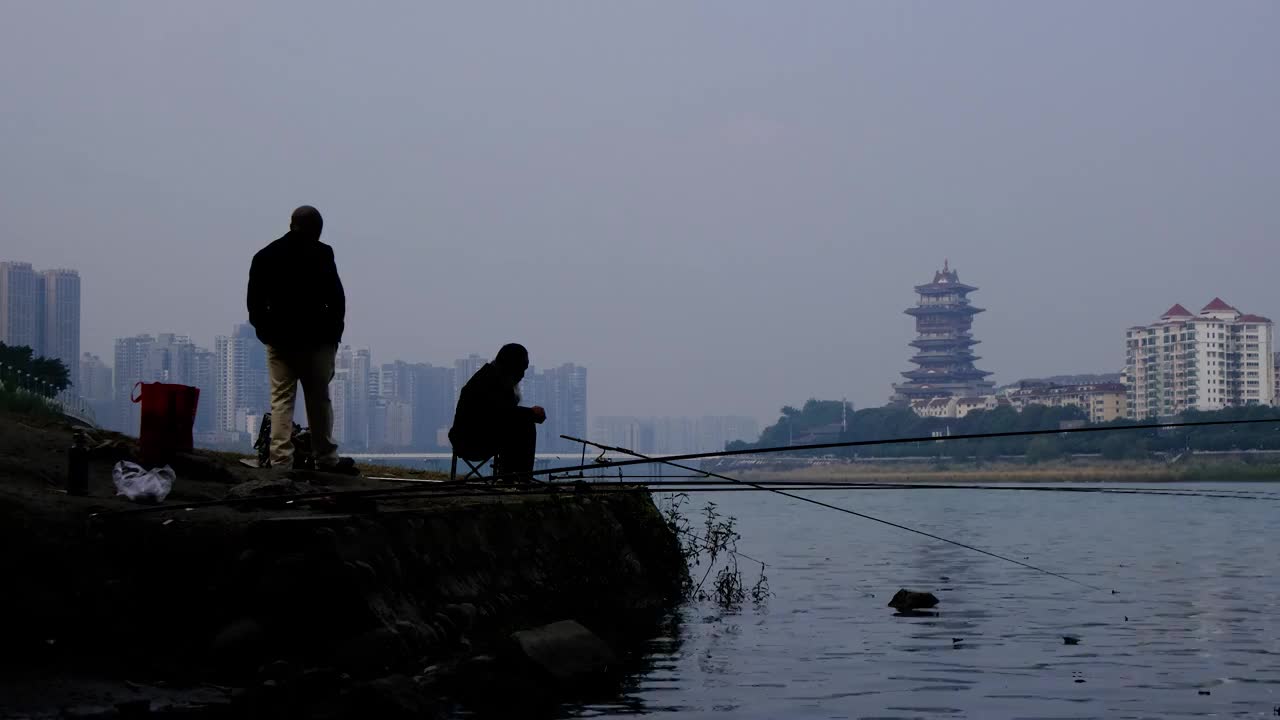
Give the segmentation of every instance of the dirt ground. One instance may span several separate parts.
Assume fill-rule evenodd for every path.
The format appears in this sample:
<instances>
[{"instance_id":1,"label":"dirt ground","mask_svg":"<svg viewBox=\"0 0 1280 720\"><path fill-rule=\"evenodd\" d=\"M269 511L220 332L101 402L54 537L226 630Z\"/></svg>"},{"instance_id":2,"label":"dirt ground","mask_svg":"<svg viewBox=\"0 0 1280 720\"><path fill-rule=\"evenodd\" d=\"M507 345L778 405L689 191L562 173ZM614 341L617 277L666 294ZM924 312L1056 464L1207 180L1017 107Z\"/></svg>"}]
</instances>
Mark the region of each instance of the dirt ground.
<instances>
[{"instance_id":1,"label":"dirt ground","mask_svg":"<svg viewBox=\"0 0 1280 720\"><path fill-rule=\"evenodd\" d=\"M0 495L14 499L21 498L28 512L81 513L130 509L138 505L121 496L117 498L112 478L112 468L120 460L136 461L136 439L100 429L86 429L91 450L89 468L89 493L87 497L69 497L65 491L69 449L73 442L73 424L0 412ZM197 450L178 456L171 465L177 475L174 487L166 501L166 505L224 499L230 488L245 482L268 480L282 477L278 471L245 467L238 460L250 456ZM352 477L322 473L289 473L293 477L337 490L385 489L399 484L386 481L369 480L364 476L390 476L420 480L443 479L442 474L397 467L361 466L362 476Z\"/></svg>"}]
</instances>

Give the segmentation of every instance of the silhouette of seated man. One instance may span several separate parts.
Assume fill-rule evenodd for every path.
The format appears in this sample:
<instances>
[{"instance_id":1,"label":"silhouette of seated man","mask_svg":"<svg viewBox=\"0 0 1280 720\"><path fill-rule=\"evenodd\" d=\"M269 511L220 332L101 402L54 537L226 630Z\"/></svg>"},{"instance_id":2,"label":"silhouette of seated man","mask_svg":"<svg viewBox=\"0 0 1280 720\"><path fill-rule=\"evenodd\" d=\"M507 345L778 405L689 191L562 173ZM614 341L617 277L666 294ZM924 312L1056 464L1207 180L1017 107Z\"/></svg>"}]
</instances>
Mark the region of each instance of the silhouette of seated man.
<instances>
[{"instance_id":1,"label":"silhouette of seated man","mask_svg":"<svg viewBox=\"0 0 1280 720\"><path fill-rule=\"evenodd\" d=\"M520 405L519 385L529 366L528 351L521 345L513 343L502 346L493 361L482 366L462 387L449 437L455 453L468 461L479 462L496 456L495 468L499 474L527 481L533 469L536 441L536 425L545 421L546 415L542 406L525 407Z\"/></svg>"}]
</instances>

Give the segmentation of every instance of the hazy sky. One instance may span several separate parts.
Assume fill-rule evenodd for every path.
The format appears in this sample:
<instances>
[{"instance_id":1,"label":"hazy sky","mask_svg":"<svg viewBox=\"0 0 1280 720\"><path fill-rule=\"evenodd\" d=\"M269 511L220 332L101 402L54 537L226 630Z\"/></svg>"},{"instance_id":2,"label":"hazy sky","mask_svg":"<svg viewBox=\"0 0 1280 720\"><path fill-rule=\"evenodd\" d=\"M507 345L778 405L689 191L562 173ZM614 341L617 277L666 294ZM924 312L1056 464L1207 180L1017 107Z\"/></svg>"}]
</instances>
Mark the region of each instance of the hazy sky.
<instances>
[{"instance_id":1,"label":"hazy sky","mask_svg":"<svg viewBox=\"0 0 1280 720\"><path fill-rule=\"evenodd\" d=\"M349 295L348 343L373 348L375 363L401 359L441 363L515 339L529 345L536 365L576 362L589 367L591 414L749 414L768 421L781 405L845 395L858 406L883 404L908 362L913 290L949 257L964 282L977 285L979 364L999 382L1055 373L1117 371L1123 363L1123 328L1152 320L1175 301L1197 310L1217 294L1244 310L1280 318L1276 243L1280 230L1280 2L836 2L496 3L6 2L0 8L0 258L79 268L84 279L83 348L109 357L115 336L176 330L208 345L245 318L244 293L251 254L286 230L289 211L302 202L319 206Z\"/></svg>"}]
</instances>

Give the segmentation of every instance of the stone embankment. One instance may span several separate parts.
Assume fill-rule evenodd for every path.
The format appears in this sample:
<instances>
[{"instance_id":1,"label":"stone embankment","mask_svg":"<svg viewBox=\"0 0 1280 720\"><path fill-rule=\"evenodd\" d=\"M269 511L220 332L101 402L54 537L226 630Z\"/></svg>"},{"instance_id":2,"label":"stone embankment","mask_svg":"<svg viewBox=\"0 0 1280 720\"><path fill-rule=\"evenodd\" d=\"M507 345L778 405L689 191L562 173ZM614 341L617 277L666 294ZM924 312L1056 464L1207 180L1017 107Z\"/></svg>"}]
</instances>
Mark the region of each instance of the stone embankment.
<instances>
[{"instance_id":1,"label":"stone embankment","mask_svg":"<svg viewBox=\"0 0 1280 720\"><path fill-rule=\"evenodd\" d=\"M153 713L241 717L429 717L454 699L493 699L493 692L469 693L479 678L488 689L508 682L514 696L576 682L584 669L548 667L545 659L564 655L555 642L584 643L590 657L611 658L619 648L677 601L685 569L676 539L646 494L604 494L568 489L551 495L493 491L467 497L382 499L351 506L330 501L182 510L183 503L226 497L237 484L263 481L263 472L240 467L229 457L198 453L176 462L177 484L163 511L112 515L137 506L112 496L110 466L133 450L127 437L94 437L90 497L70 497L59 491L71 438L66 428L0 416L0 615L0 664L10 679L0 686L0 717L126 717L144 704ZM340 483L332 490L376 487L376 482L313 476L306 481ZM281 477L271 492L298 490L301 483ZM537 635L516 632L566 619ZM529 637L539 637L537 658L526 652ZM611 669L603 658L587 674Z\"/></svg>"}]
</instances>

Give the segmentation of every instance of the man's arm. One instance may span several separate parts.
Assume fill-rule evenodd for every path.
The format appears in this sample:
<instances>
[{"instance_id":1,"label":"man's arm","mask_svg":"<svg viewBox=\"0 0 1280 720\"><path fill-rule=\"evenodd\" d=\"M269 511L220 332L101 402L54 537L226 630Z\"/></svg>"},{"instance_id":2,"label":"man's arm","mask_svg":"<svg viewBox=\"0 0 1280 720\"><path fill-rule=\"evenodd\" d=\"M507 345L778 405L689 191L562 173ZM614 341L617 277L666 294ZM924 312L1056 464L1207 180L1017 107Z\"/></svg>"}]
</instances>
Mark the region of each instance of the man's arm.
<instances>
[{"instance_id":1,"label":"man's arm","mask_svg":"<svg viewBox=\"0 0 1280 720\"><path fill-rule=\"evenodd\" d=\"M338 272L332 248L326 246L327 265L326 272L328 279L326 291L326 301L337 338L335 342L340 342L345 329L345 314L346 306L345 291Z\"/></svg>"},{"instance_id":2,"label":"man's arm","mask_svg":"<svg viewBox=\"0 0 1280 720\"><path fill-rule=\"evenodd\" d=\"M259 256L255 255L251 264L247 295L247 307L250 323L260 334L264 326L267 301L265 294L265 280L262 276L262 270Z\"/></svg>"}]
</instances>

